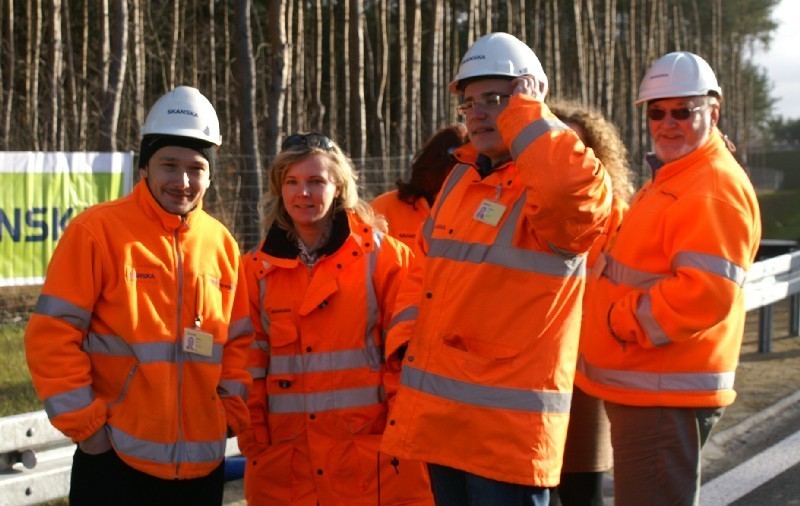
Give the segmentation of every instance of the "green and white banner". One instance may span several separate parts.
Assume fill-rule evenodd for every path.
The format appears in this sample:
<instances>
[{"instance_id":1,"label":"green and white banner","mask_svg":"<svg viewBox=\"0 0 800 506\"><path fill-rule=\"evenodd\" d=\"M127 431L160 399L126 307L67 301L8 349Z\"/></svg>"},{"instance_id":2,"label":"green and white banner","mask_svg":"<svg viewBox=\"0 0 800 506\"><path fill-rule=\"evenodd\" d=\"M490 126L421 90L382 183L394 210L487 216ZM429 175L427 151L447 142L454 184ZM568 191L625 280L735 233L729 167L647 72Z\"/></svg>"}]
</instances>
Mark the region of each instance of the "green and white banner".
<instances>
[{"instance_id":1,"label":"green and white banner","mask_svg":"<svg viewBox=\"0 0 800 506\"><path fill-rule=\"evenodd\" d=\"M0 152L0 287L41 284L45 277L47 265L58 241L69 221L89 206L123 196L131 191L133 179L133 153L61 152Z\"/></svg>"}]
</instances>

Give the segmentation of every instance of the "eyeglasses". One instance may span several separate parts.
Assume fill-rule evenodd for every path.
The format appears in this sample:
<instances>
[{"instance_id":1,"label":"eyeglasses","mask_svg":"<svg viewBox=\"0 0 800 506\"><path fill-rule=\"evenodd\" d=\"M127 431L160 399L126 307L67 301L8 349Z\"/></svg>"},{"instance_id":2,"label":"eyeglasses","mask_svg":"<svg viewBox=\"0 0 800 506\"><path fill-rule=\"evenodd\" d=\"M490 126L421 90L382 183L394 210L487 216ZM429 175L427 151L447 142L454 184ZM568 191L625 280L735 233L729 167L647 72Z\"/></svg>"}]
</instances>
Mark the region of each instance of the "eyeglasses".
<instances>
[{"instance_id":1,"label":"eyeglasses","mask_svg":"<svg viewBox=\"0 0 800 506\"><path fill-rule=\"evenodd\" d=\"M477 104L489 110L495 109L501 104L504 99L508 99L511 95L505 94L492 94L487 96L482 100L475 100L469 99L457 105L457 111L460 115L465 116L470 112L474 111Z\"/></svg>"},{"instance_id":2,"label":"eyeglasses","mask_svg":"<svg viewBox=\"0 0 800 506\"><path fill-rule=\"evenodd\" d=\"M319 148L328 151L332 150L335 147L333 141L323 134L315 132L303 134L292 134L285 138L281 146L281 150L284 150L300 146L300 147Z\"/></svg>"},{"instance_id":3,"label":"eyeglasses","mask_svg":"<svg viewBox=\"0 0 800 506\"><path fill-rule=\"evenodd\" d=\"M646 113L649 119L653 121L660 121L666 118L668 110L673 119L680 121L685 121L695 112L704 109L707 105L702 105L691 108L687 108L669 109L669 110L657 108L648 108Z\"/></svg>"}]
</instances>

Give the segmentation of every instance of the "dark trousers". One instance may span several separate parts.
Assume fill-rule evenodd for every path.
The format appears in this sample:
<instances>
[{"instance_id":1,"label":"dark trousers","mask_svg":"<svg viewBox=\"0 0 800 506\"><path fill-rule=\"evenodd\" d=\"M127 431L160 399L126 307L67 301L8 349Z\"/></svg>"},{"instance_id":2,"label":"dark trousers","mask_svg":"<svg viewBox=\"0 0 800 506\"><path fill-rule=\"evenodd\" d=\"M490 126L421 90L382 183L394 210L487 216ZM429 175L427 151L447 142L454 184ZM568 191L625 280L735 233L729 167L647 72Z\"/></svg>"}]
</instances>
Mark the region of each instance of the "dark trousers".
<instances>
[{"instance_id":1,"label":"dark trousers","mask_svg":"<svg viewBox=\"0 0 800 506\"><path fill-rule=\"evenodd\" d=\"M460 470L440 465L428 464L429 474L435 502L437 506L547 506L549 502L549 489L497 481Z\"/></svg>"},{"instance_id":2,"label":"dark trousers","mask_svg":"<svg viewBox=\"0 0 800 506\"><path fill-rule=\"evenodd\" d=\"M223 462L207 476L188 480L168 480L155 477L132 468L123 462L113 450L97 455L88 455L78 448L74 456L70 486L69 502L71 506L116 505L162 505L169 506L186 505L217 506L222 504L224 483L224 467Z\"/></svg>"},{"instance_id":3,"label":"dark trousers","mask_svg":"<svg viewBox=\"0 0 800 506\"><path fill-rule=\"evenodd\" d=\"M641 505L658 506L665 505L695 506L699 504L701 477L701 448L709 437L711 430L722 414L724 408L641 407L622 405L606 401L605 405L611 425L611 436L614 454L614 493L616 506L637 506Z\"/></svg>"}]
</instances>

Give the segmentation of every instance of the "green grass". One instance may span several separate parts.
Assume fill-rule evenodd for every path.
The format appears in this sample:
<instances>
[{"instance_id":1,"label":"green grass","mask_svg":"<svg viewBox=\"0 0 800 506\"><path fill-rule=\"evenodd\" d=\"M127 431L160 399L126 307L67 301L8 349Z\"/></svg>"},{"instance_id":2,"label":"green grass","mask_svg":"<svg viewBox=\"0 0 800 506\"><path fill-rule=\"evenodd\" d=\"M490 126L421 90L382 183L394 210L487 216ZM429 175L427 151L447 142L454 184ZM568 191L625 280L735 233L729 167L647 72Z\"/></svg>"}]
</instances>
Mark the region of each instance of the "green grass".
<instances>
[{"instance_id":1,"label":"green grass","mask_svg":"<svg viewBox=\"0 0 800 506\"><path fill-rule=\"evenodd\" d=\"M761 209L763 238L768 239L786 239L800 241L800 189L792 189L773 192L765 192L759 193L758 198Z\"/></svg>"},{"instance_id":2,"label":"green grass","mask_svg":"<svg viewBox=\"0 0 800 506\"><path fill-rule=\"evenodd\" d=\"M23 342L24 324L0 323L0 370L0 417L43 409L42 405L36 396L26 362Z\"/></svg>"}]
</instances>

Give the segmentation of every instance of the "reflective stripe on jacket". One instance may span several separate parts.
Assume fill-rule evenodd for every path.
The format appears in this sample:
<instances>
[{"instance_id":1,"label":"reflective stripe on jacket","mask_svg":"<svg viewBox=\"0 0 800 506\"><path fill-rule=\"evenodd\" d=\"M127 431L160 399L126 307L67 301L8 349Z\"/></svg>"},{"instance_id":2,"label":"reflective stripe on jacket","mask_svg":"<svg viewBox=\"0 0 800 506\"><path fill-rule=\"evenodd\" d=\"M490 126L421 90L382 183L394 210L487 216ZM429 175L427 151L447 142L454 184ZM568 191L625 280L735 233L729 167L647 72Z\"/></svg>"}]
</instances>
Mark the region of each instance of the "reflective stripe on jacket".
<instances>
[{"instance_id":1,"label":"reflective stripe on jacket","mask_svg":"<svg viewBox=\"0 0 800 506\"><path fill-rule=\"evenodd\" d=\"M248 316L246 287L242 284L244 272L236 242L224 226L198 208L184 218L167 213L155 202L144 180L137 184L132 195L85 210L71 222L53 254L41 294L25 335L26 352L33 382L53 425L78 443L101 431L106 431L116 451L129 466L163 479L185 479L205 476L223 460L227 431L237 435L249 424L246 400L251 379L244 368L253 330ZM199 329L213 336L209 356L184 352L182 343L183 330L197 325Z\"/></svg>"},{"instance_id":2,"label":"reflective stripe on jacket","mask_svg":"<svg viewBox=\"0 0 800 506\"><path fill-rule=\"evenodd\" d=\"M398 239L413 250L417 231L430 213L430 208L425 198L420 197L412 204L403 201L398 198L398 190L392 190L376 197L371 204L376 213L383 215L388 223L388 231L389 235Z\"/></svg>"},{"instance_id":3,"label":"reflective stripe on jacket","mask_svg":"<svg viewBox=\"0 0 800 506\"><path fill-rule=\"evenodd\" d=\"M387 360L392 361L395 350L408 343L402 366L401 384L384 437L383 451L412 459L449 466L500 481L547 487L558 485L578 343L581 301L585 272L584 255L602 229L611 204L610 184L602 166L571 130L555 118L543 104L522 96L514 96L497 122L513 158L482 179L473 165L478 155L470 143L455 152L460 161L447 180L417 241L421 252L401 290L387 344ZM495 226L491 216L499 211L501 215Z\"/></svg>"},{"instance_id":4,"label":"reflective stripe on jacket","mask_svg":"<svg viewBox=\"0 0 800 506\"><path fill-rule=\"evenodd\" d=\"M731 405L735 397L733 386L745 319L743 283L757 251L761 235L760 214L755 192L746 174L727 149L719 131L715 130L706 144L684 157L659 168L652 179L638 192L616 236L612 238L587 287L587 307L576 384L592 395L621 404L641 406L715 407Z\"/></svg>"},{"instance_id":5,"label":"reflective stripe on jacket","mask_svg":"<svg viewBox=\"0 0 800 506\"><path fill-rule=\"evenodd\" d=\"M382 355L383 337L399 284L406 273L411 253L404 245L362 223L354 216L341 212L336 218L330 242L338 246L320 257L311 270L297 258L295 245L275 226L260 247L245 257L253 323L257 334L251 349L249 366L254 382L249 401L252 419L251 430L239 437L240 450L248 457L245 486L248 503L258 505L318 504L323 505L432 505L427 475L422 463L402 461L392 466L392 456L378 453L380 438L386 423L387 406L385 384L389 379Z\"/></svg>"}]
</instances>

